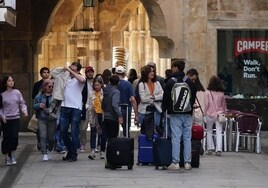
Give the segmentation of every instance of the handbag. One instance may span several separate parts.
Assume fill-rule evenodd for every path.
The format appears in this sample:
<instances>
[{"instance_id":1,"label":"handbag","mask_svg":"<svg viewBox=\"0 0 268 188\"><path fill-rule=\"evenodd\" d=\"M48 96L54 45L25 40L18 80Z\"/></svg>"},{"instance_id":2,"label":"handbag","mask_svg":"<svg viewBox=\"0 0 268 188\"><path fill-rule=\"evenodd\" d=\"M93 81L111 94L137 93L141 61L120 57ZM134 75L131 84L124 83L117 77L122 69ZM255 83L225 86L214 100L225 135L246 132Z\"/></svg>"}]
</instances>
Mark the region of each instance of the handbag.
<instances>
[{"instance_id":1,"label":"handbag","mask_svg":"<svg viewBox=\"0 0 268 188\"><path fill-rule=\"evenodd\" d=\"M38 121L35 114L33 114L28 124L27 129L28 129L33 132L36 133L37 133L38 129Z\"/></svg>"},{"instance_id":2,"label":"handbag","mask_svg":"<svg viewBox=\"0 0 268 188\"><path fill-rule=\"evenodd\" d=\"M202 140L204 137L204 127L201 125L195 124L195 122L192 126L192 139L197 140Z\"/></svg>"},{"instance_id":3,"label":"handbag","mask_svg":"<svg viewBox=\"0 0 268 188\"><path fill-rule=\"evenodd\" d=\"M198 106L195 108L194 108L193 112L194 122L199 122L197 123L204 122L204 116L205 118L203 110L198 99L198 97L196 97L196 101Z\"/></svg>"},{"instance_id":4,"label":"handbag","mask_svg":"<svg viewBox=\"0 0 268 188\"><path fill-rule=\"evenodd\" d=\"M221 123L226 123L226 118L224 113L219 113L218 116L218 121Z\"/></svg>"},{"instance_id":5,"label":"handbag","mask_svg":"<svg viewBox=\"0 0 268 188\"><path fill-rule=\"evenodd\" d=\"M217 118L220 123L226 123L226 120L225 113L220 112L219 114L218 112ZM211 91L210 92L214 105L216 105Z\"/></svg>"}]
</instances>

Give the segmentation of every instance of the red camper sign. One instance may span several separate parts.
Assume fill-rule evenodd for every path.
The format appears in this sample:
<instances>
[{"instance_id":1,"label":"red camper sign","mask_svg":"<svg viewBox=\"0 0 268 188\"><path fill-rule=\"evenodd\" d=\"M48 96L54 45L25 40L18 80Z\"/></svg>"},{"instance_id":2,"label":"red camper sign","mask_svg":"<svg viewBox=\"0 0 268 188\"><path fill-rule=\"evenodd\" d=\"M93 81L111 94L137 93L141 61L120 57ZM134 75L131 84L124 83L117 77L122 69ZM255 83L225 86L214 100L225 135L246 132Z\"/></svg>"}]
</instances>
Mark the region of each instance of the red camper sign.
<instances>
[{"instance_id":1,"label":"red camper sign","mask_svg":"<svg viewBox=\"0 0 268 188\"><path fill-rule=\"evenodd\" d=\"M236 38L235 41L234 51L235 57L236 57L244 53L254 52L258 52L268 54L268 39L264 38Z\"/></svg>"}]
</instances>

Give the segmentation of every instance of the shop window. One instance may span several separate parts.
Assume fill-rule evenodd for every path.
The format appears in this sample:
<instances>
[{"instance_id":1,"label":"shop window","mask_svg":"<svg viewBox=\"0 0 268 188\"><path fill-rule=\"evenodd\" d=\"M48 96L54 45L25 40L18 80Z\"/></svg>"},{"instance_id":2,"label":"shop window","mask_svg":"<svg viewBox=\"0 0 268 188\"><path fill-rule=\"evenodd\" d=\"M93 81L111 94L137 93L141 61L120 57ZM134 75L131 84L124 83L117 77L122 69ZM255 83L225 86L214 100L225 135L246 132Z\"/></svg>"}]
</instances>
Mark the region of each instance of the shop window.
<instances>
[{"instance_id":1,"label":"shop window","mask_svg":"<svg viewBox=\"0 0 268 188\"><path fill-rule=\"evenodd\" d=\"M218 51L217 60L218 64L217 65L218 76L222 79L225 87L225 94L235 97L242 98L263 98L268 96L268 30L217 30L217 53Z\"/></svg>"}]
</instances>

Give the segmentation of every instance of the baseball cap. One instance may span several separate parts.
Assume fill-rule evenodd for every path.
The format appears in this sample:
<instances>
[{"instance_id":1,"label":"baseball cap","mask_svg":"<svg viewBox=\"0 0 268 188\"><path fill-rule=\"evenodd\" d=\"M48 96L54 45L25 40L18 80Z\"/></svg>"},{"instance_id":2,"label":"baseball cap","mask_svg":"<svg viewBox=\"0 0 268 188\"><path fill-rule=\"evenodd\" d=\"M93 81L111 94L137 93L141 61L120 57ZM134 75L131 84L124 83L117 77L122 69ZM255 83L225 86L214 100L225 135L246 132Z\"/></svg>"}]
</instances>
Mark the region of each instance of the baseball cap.
<instances>
[{"instance_id":1,"label":"baseball cap","mask_svg":"<svg viewBox=\"0 0 268 188\"><path fill-rule=\"evenodd\" d=\"M117 66L115 69L115 73L121 74L125 73L126 70L125 69L123 66Z\"/></svg>"},{"instance_id":2,"label":"baseball cap","mask_svg":"<svg viewBox=\"0 0 268 188\"><path fill-rule=\"evenodd\" d=\"M91 66L89 66L85 68L85 73L89 72L90 71L94 72L94 68Z\"/></svg>"}]
</instances>

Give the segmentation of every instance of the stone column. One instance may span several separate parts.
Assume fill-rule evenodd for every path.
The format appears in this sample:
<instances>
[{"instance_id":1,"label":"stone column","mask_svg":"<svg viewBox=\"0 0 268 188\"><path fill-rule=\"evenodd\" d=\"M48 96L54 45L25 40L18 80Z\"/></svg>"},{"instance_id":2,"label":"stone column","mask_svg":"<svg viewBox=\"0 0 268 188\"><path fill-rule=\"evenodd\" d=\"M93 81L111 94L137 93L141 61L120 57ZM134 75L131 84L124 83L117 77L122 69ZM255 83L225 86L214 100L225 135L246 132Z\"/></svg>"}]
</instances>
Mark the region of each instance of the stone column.
<instances>
[{"instance_id":1,"label":"stone column","mask_svg":"<svg viewBox=\"0 0 268 188\"><path fill-rule=\"evenodd\" d=\"M132 53L130 57L132 58L130 59L129 60L129 64L133 65L134 63L134 65L138 63L139 61L138 42L137 44L138 40L138 33L137 31L133 31L131 32L130 43L131 49L128 50L132 52ZM133 68L133 66L129 66L128 68L131 69L129 68Z\"/></svg>"},{"instance_id":2,"label":"stone column","mask_svg":"<svg viewBox=\"0 0 268 188\"><path fill-rule=\"evenodd\" d=\"M139 61L137 62L138 64L139 65L135 67L137 71L138 69L140 72L140 70L143 65L145 61L145 33L144 31L140 31L139 33L138 40L138 44L137 48L138 46Z\"/></svg>"},{"instance_id":3,"label":"stone column","mask_svg":"<svg viewBox=\"0 0 268 188\"><path fill-rule=\"evenodd\" d=\"M128 49L128 54L129 52L128 56L127 69L129 70L130 68L136 66L132 63L131 58L132 60L131 55L131 50L129 49L133 49L131 47L130 40L131 42L130 32L126 31L124 31L124 37L123 46Z\"/></svg>"},{"instance_id":4,"label":"stone column","mask_svg":"<svg viewBox=\"0 0 268 188\"><path fill-rule=\"evenodd\" d=\"M95 32L90 33L89 38L89 50L88 48L89 52L88 54L89 58L89 64L94 67L96 72L98 72L99 69L97 61L98 51L98 40L101 32L97 31L93 31Z\"/></svg>"},{"instance_id":5,"label":"stone column","mask_svg":"<svg viewBox=\"0 0 268 188\"><path fill-rule=\"evenodd\" d=\"M145 62L142 62L144 65L151 61L153 61L153 41L150 35L150 32L146 32L145 37L145 53L146 51L145 58Z\"/></svg>"}]
</instances>

